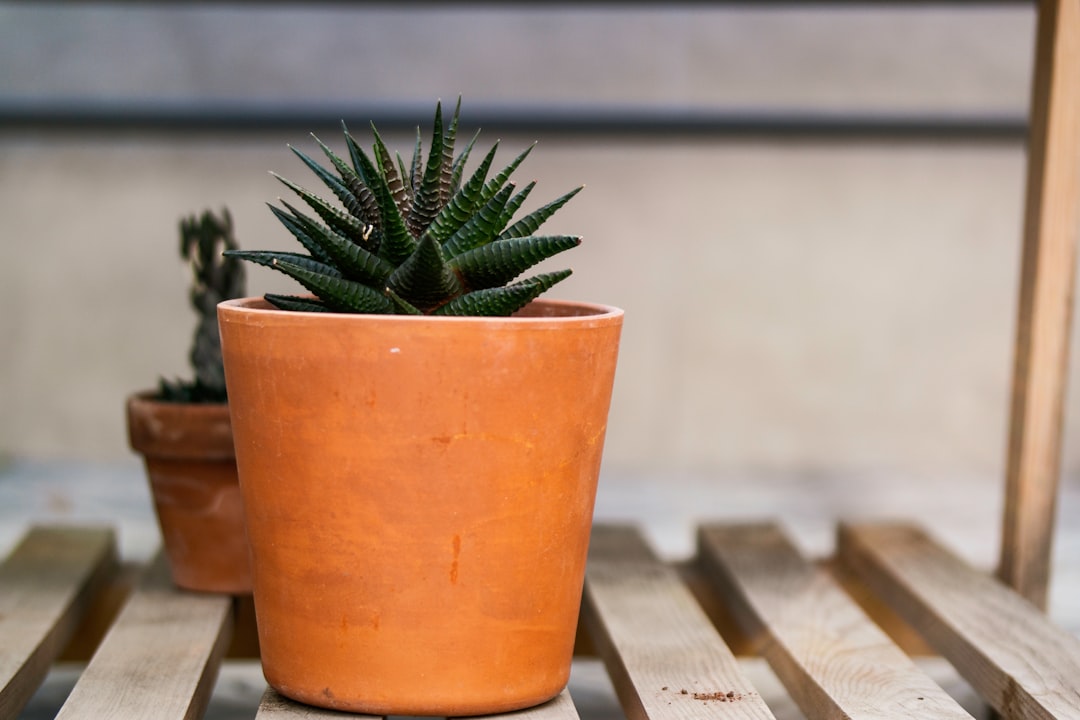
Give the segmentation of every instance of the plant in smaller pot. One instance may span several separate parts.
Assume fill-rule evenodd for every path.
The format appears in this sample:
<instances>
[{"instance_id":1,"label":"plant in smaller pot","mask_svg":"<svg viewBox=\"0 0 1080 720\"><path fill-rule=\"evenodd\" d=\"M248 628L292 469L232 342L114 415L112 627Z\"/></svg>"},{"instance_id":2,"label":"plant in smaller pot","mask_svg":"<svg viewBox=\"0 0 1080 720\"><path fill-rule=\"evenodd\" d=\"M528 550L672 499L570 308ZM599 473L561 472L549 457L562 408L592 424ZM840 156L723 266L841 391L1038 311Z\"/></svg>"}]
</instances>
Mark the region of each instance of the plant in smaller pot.
<instances>
[{"instance_id":1,"label":"plant in smaller pot","mask_svg":"<svg viewBox=\"0 0 1080 720\"><path fill-rule=\"evenodd\" d=\"M193 270L190 301L199 317L189 358L195 377L190 381L161 379L158 388L129 396L126 406L130 446L144 457L155 508L174 582L185 589L238 594L251 593L251 575L227 399L216 308L220 302L245 295L245 280L242 262L222 255L224 251L237 249L231 216L226 209L218 216L209 211L180 221L180 254Z\"/></svg>"},{"instance_id":2,"label":"plant in smaller pot","mask_svg":"<svg viewBox=\"0 0 1080 720\"><path fill-rule=\"evenodd\" d=\"M536 183L517 189L509 179L531 148L492 174L495 146L467 173L472 141L456 156L457 110L447 127L437 107L426 161L418 137L410 163L392 156L375 130L372 157L347 132L342 156L321 144L328 166L294 151L337 198L332 203L290 181L282 180L314 212L311 216L286 203L272 211L307 252L240 251L227 254L270 266L298 280L314 295L247 298L218 306L239 472L253 560L254 598L264 675L277 691L300 702L376 715L470 715L515 710L544 702L562 691L569 674L623 311L596 304L536 299L571 271L559 270L516 279L541 261L580 244L577 235L536 235L540 225L577 193L576 189L513 221Z\"/></svg>"}]
</instances>

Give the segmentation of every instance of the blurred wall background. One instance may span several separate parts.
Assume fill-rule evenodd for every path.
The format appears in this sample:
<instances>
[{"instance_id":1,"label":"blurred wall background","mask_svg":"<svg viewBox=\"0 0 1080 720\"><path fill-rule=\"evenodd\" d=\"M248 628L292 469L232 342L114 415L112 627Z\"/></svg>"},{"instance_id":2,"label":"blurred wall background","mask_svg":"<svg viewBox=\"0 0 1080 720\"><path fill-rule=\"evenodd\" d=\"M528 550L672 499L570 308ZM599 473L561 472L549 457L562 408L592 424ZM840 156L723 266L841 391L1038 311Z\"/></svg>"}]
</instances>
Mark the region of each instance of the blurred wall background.
<instances>
[{"instance_id":1,"label":"blurred wall background","mask_svg":"<svg viewBox=\"0 0 1080 720\"><path fill-rule=\"evenodd\" d=\"M874 468L902 474L960 473L1002 477L1019 255L1025 156L1022 137L889 139L720 134L632 135L505 134L494 128L481 138L502 137L503 160L534 139L541 141L520 175L538 178L538 203L584 182L586 190L550 222L550 231L583 233L585 244L567 256L576 273L552 294L620 305L628 312L604 467L610 470L842 472ZM633 107L675 112L696 108L793 114L1022 118L1027 106L1034 24L1033 8L1022 4L913 6L591 5L233 5L0 3L0 102L258 102L408 104L427 129L434 99L463 97L466 127L471 107ZM289 249L292 243L264 206L283 192L267 170L309 182L285 144L313 145L303 131L203 132L64 130L0 127L0 209L5 257L0 272L0 451L16 458L127 458L123 397L166 376L184 375L193 319L186 302L187 275L176 256L176 220L204 208L230 207L242 246ZM291 288L289 281L251 269L251 294ZM1080 467L1080 446L1066 438L1066 471ZM392 145L411 151L411 138L394 134ZM337 148L339 132L319 130ZM1078 407L1076 381L1066 410ZM349 124L363 138L362 117Z\"/></svg>"}]
</instances>

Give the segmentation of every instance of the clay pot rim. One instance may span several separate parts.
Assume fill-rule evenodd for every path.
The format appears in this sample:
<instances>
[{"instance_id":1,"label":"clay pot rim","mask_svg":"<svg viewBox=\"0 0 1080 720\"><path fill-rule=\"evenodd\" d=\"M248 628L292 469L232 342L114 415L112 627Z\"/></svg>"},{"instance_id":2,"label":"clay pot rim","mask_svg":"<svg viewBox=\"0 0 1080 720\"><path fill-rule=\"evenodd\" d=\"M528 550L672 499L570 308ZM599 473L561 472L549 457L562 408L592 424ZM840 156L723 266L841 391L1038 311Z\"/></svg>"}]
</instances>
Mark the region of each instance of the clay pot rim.
<instances>
[{"instance_id":1,"label":"clay pot rim","mask_svg":"<svg viewBox=\"0 0 1080 720\"><path fill-rule=\"evenodd\" d=\"M303 318L305 322L320 318L351 322L384 323L413 323L462 324L515 327L534 327L546 325L554 327L569 325L603 325L620 322L625 312L617 307L588 302L550 299L539 299L532 302L515 316L453 316L343 313L286 311L275 308L259 295L220 302L218 306L219 315L236 317L257 315L278 320L296 320Z\"/></svg>"},{"instance_id":2,"label":"clay pot rim","mask_svg":"<svg viewBox=\"0 0 1080 720\"><path fill-rule=\"evenodd\" d=\"M157 390L142 390L126 397L125 406L129 446L138 453L148 457L163 459L198 459L212 461L226 461L235 458L231 428L230 409L228 403L198 403L168 402L156 398ZM184 429L178 435L176 429Z\"/></svg>"}]
</instances>

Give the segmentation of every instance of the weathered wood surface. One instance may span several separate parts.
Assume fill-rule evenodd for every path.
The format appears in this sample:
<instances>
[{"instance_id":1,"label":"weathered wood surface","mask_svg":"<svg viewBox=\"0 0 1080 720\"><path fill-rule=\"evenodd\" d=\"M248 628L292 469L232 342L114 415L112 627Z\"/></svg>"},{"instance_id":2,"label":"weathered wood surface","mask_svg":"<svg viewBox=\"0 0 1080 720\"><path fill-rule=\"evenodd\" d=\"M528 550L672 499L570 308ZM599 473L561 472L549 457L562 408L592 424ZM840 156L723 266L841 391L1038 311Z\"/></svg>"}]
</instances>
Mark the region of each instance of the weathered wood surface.
<instances>
[{"instance_id":1,"label":"weathered wood surface","mask_svg":"<svg viewBox=\"0 0 1080 720\"><path fill-rule=\"evenodd\" d=\"M579 720L579 715L568 691L564 689L557 697L550 701L538 706L514 712L493 715L481 716L487 720Z\"/></svg>"},{"instance_id":2,"label":"weathered wood surface","mask_svg":"<svg viewBox=\"0 0 1080 720\"><path fill-rule=\"evenodd\" d=\"M1061 447L1078 230L1080 226L1080 0L1040 0L1030 124L1027 188L1019 305L1017 317L1000 575L1007 583L1039 607L1045 609L1060 468Z\"/></svg>"},{"instance_id":3,"label":"weathered wood surface","mask_svg":"<svg viewBox=\"0 0 1080 720\"><path fill-rule=\"evenodd\" d=\"M867 720L906 717L963 719L972 717L915 665L909 657L863 612L828 573L804 559L776 524L709 526L699 530L699 556L709 577L716 585L742 629L753 641L808 718Z\"/></svg>"},{"instance_id":4,"label":"weathered wood surface","mask_svg":"<svg viewBox=\"0 0 1080 720\"><path fill-rule=\"evenodd\" d=\"M941 547L919 528L902 524L841 526L838 550L841 560L923 634L930 642L982 696L1006 718L1080 718L1080 640L1053 625L1037 607L985 573L979 572Z\"/></svg>"},{"instance_id":5,"label":"weathered wood surface","mask_svg":"<svg viewBox=\"0 0 1080 720\"><path fill-rule=\"evenodd\" d=\"M826 570L804 559L774 524L706 525L699 536L699 562L719 590L705 594L724 604L809 718L966 717L860 610ZM990 576L971 569L910 525L841 526L838 561L921 632L992 705L1008 718L1080 718L1080 640L1052 626L1037 608ZM582 615L629 720L680 720L718 718L771 718L771 713L674 567L658 559L636 529L600 525L593 530ZM163 556L149 566L60 711L58 718L195 719L203 716L232 628L235 601L228 597L184 592L173 588ZM0 665L9 675L1 718L14 716L62 646L62 625L73 625L93 594L94 576L117 566L109 531L38 530L33 531L0 568ZM303 706L266 690L256 716L262 720L364 717ZM516 720L580 720L569 692L538 708L505 715ZM30 647L21 637L47 638Z\"/></svg>"},{"instance_id":6,"label":"weathered wood surface","mask_svg":"<svg viewBox=\"0 0 1080 720\"><path fill-rule=\"evenodd\" d=\"M773 718L772 713L744 675L736 660L674 569L658 560L636 530L626 527L601 526L594 528L590 549L583 604L584 622L606 666L627 717L631 720L675 720L717 718Z\"/></svg>"},{"instance_id":7,"label":"weathered wood surface","mask_svg":"<svg viewBox=\"0 0 1080 720\"><path fill-rule=\"evenodd\" d=\"M58 720L101 720L195 720L204 714L231 631L233 619L233 599L228 596L187 592L173 587L165 557L159 553L115 621L57 716Z\"/></svg>"},{"instance_id":8,"label":"weathered wood surface","mask_svg":"<svg viewBox=\"0 0 1080 720\"><path fill-rule=\"evenodd\" d=\"M67 644L82 617L116 565L116 545L113 531L106 529L76 528L33 528L0 567L0 718L15 717L43 680L51 664Z\"/></svg>"},{"instance_id":9,"label":"weathered wood surface","mask_svg":"<svg viewBox=\"0 0 1080 720\"><path fill-rule=\"evenodd\" d=\"M322 709L302 704L291 700L279 694L272 688L268 687L262 696L256 716L257 720L325 720L347 718L367 718L374 720L379 716L367 716Z\"/></svg>"},{"instance_id":10,"label":"weathered wood surface","mask_svg":"<svg viewBox=\"0 0 1080 720\"><path fill-rule=\"evenodd\" d=\"M257 720L330 720L346 718L377 720L382 716L361 715L317 708L301 704L284 697L271 688L267 688L263 696L256 716ZM511 713L482 716L488 720L512 719L517 720L579 720L579 716L568 691L564 691L554 699L542 705Z\"/></svg>"}]
</instances>

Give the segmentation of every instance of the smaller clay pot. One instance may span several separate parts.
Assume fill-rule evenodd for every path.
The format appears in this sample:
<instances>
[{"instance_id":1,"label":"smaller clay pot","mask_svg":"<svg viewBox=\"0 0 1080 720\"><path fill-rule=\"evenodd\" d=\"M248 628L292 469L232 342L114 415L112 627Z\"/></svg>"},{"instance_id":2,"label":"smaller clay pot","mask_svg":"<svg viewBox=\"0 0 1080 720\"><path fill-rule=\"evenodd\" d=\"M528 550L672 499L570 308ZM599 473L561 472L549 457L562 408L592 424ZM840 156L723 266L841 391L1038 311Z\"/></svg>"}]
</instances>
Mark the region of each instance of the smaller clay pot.
<instances>
[{"instance_id":1,"label":"smaller clay pot","mask_svg":"<svg viewBox=\"0 0 1080 720\"><path fill-rule=\"evenodd\" d=\"M195 404L163 402L153 399L153 392L143 392L130 397L126 403L130 446L144 457L156 512L175 584L189 590L235 594L251 594L252 580L228 406L224 404Z\"/></svg>"}]
</instances>

